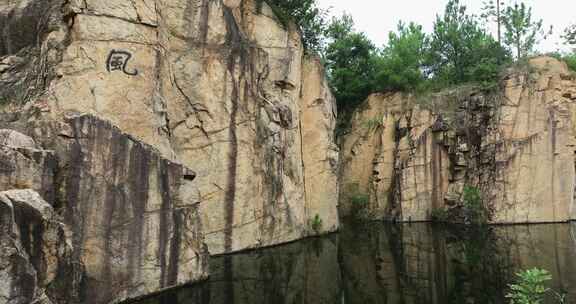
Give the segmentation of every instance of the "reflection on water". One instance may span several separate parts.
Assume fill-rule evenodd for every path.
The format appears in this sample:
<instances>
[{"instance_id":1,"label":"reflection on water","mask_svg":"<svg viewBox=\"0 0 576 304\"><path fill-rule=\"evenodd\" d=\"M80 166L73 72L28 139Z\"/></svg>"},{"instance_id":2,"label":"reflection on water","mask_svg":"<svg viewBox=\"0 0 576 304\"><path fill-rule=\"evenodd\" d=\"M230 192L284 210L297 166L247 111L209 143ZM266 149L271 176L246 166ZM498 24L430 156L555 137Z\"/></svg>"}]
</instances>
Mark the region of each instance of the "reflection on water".
<instances>
[{"instance_id":1,"label":"reflection on water","mask_svg":"<svg viewBox=\"0 0 576 304\"><path fill-rule=\"evenodd\" d=\"M419 224L393 225L380 224L362 225L349 223L337 234L322 238L302 241L284 246L211 259L211 277L209 282L174 291L137 303L142 304L366 304L374 303L385 304L505 303L504 297L508 284L517 270L535 267L547 269L555 277L549 286L568 293L568 304L576 300L576 224L564 224L494 227L487 230Z\"/></svg>"}]
</instances>

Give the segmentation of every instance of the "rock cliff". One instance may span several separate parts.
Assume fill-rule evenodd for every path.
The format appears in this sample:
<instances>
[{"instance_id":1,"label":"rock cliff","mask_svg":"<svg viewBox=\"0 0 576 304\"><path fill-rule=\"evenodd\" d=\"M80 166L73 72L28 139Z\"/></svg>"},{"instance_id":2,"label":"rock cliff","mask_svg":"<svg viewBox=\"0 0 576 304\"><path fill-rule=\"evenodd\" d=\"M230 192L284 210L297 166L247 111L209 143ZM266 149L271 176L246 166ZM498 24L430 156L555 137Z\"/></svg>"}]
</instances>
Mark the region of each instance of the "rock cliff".
<instances>
[{"instance_id":1,"label":"rock cliff","mask_svg":"<svg viewBox=\"0 0 576 304\"><path fill-rule=\"evenodd\" d=\"M427 221L436 212L458 214L461 220L466 220L462 198L465 186L477 187L483 195L486 208L492 223L517 223L560 222L574 219L575 171L576 82L574 76L563 63L547 56L530 59L530 66L521 71L509 71L496 93L487 94L475 89L460 90L436 96L416 97L399 94L375 94L354 114L351 131L343 140L341 183L341 209L345 215L358 208L365 208L368 216L403 221Z\"/></svg>"},{"instance_id":2,"label":"rock cliff","mask_svg":"<svg viewBox=\"0 0 576 304\"><path fill-rule=\"evenodd\" d=\"M11 291L0 294L15 304L40 299L57 303L112 303L203 279L207 277L207 256L273 245L336 230L339 225L337 210L338 186L338 151L333 134L337 110L319 59L304 54L300 34L293 25L281 23L265 3L257 0L141 0L137 1L57 0L19 0L0 3L0 191L19 189L33 193L54 211L50 217L37 217L37 223L60 223L65 237L64 256L56 255L74 267L62 268L73 280L60 292L51 291L60 281L45 279L47 271L35 264L36 256L24 245L6 245L2 248L25 248L17 251L31 280L22 280L9 266L3 267L12 283L0 284ZM27 228L20 224L29 218L3 218L2 224L19 231ZM28 242L21 234L15 233L2 242ZM18 209L5 198L6 210ZM42 235L34 236L42 245ZM51 261L50 267L61 268Z\"/></svg>"},{"instance_id":3,"label":"rock cliff","mask_svg":"<svg viewBox=\"0 0 576 304\"><path fill-rule=\"evenodd\" d=\"M309 228L309 221L317 215L322 221L321 232L334 231L338 226L336 211L338 153L332 136L336 117L335 103L324 79L323 69L317 59L304 55L299 33L290 25L282 26L266 4L259 1L175 1L147 0L134 3L122 1L49 1L18 1L3 8L3 22L11 26L36 20L33 16L48 10L53 15L36 21L41 25L32 38L9 34L4 36L2 97L10 102L27 101L29 106L42 113L41 118L61 121L69 113L88 113L110 121L124 132L158 149L164 157L181 162L197 172L196 189L206 240L212 255L286 242L317 232ZM45 69L36 73L42 80L43 87L26 90L23 97L15 93L21 87L31 88L34 81L24 78L38 65L35 61L45 63ZM305 178L323 180L326 184L319 190Z\"/></svg>"}]
</instances>

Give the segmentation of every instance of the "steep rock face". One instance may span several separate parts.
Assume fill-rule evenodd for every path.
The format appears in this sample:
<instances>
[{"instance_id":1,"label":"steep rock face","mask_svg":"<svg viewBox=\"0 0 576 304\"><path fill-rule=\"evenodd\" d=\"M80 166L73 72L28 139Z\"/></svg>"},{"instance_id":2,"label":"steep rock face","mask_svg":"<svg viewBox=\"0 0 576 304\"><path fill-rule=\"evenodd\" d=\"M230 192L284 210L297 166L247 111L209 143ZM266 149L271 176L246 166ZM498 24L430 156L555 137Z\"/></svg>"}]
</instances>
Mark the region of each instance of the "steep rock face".
<instances>
[{"instance_id":1,"label":"steep rock face","mask_svg":"<svg viewBox=\"0 0 576 304\"><path fill-rule=\"evenodd\" d=\"M317 60L304 55L299 33L292 25L283 26L264 2L255 0L233 1L189 0L104 1L67 1L55 0L50 2L50 18L37 20L40 31L19 51L13 47L3 59L5 87L16 90L18 85L27 86L33 82L23 77L32 67L18 63L38 60L49 63L39 88L22 98L27 104L25 113L33 112L34 119L62 122L68 114L88 113L110 121L124 132L158 149L164 157L181 162L196 172L195 199L201 202L199 210L207 243L212 255L286 242L312 234L334 231L338 226L335 204L338 191L336 174L337 152L332 133L335 125L335 105ZM37 11L36 1L21 0L1 8L0 15L11 22L25 11ZM23 130L30 129L21 122L30 120L29 113L9 118ZM311 229L309 221L317 215L322 222L321 228ZM21 100L7 91L0 96L10 101ZM315 187L314 178L324 183L321 189ZM44 143L50 140L44 135L35 138Z\"/></svg>"},{"instance_id":2,"label":"steep rock face","mask_svg":"<svg viewBox=\"0 0 576 304\"><path fill-rule=\"evenodd\" d=\"M432 131L437 117L427 110L415 105L413 99L402 94L376 94L369 97L360 110L355 113L352 119L352 130L343 140L343 148L341 174L341 210L344 216L359 208L368 211L367 217L395 219L403 221L420 221L429 219L429 210L434 207L440 207L444 205L442 197L448 185L449 171L449 162L446 148L439 143L438 134Z\"/></svg>"},{"instance_id":3,"label":"steep rock face","mask_svg":"<svg viewBox=\"0 0 576 304\"><path fill-rule=\"evenodd\" d=\"M79 273L72 259L72 247L64 224L58 221L53 208L34 191L29 190L13 190L0 192L0 266L0 298L3 303L12 304L39 303L45 304L58 303L67 303L77 298L79 280L75 274Z\"/></svg>"},{"instance_id":4,"label":"steep rock face","mask_svg":"<svg viewBox=\"0 0 576 304\"><path fill-rule=\"evenodd\" d=\"M560 222L574 219L574 166L575 138L574 106L576 82L565 65L552 58L540 57L529 61L534 72L512 72L502 81L501 92L495 95L485 95L478 91L436 97L424 106L412 97L399 94L372 95L354 115L351 132L343 139L341 208L346 215L363 194L368 202L367 210L370 216L403 221L419 221L430 220L434 210L447 210L456 212L462 208L463 188L467 185L478 187L482 193L492 223Z\"/></svg>"},{"instance_id":5,"label":"steep rock face","mask_svg":"<svg viewBox=\"0 0 576 304\"><path fill-rule=\"evenodd\" d=\"M207 277L208 252L204 242L194 187L195 173L180 164L163 158L158 151L122 132L110 123L91 116L69 116L60 124L50 120L31 122L29 132L39 138L49 137L46 142L53 145L54 151L49 151L17 147L22 141L32 147L38 146L29 137L10 131L11 136L0 149L4 173L0 181L3 189L30 187L39 190L48 201L44 201L38 194L16 197L12 194L29 193L16 190L5 191L2 226L11 231L4 235L3 244L10 256L2 257L2 277L8 281L2 295L14 303L28 303L33 299L41 299L47 303L111 303L198 281ZM52 248L56 244L66 244L65 248ZM40 211L28 212L28 205ZM20 205L27 210L19 211Z\"/></svg>"},{"instance_id":6,"label":"steep rock face","mask_svg":"<svg viewBox=\"0 0 576 304\"><path fill-rule=\"evenodd\" d=\"M62 180L61 202L65 221L73 232L74 257L84 266L82 303L108 303L144 295L164 289L201 280L207 276L207 251L204 245L197 202L191 192L195 174L180 164L162 158L157 151L129 137L110 124L90 116L71 117L59 132L65 139L68 158L61 158Z\"/></svg>"},{"instance_id":7,"label":"steep rock face","mask_svg":"<svg viewBox=\"0 0 576 304\"><path fill-rule=\"evenodd\" d=\"M302 91L299 105L301 118L300 129L302 140L302 157L305 179L304 184L307 218L315 218L317 214L322 221L320 229L324 231L335 231L339 225L339 219L337 207L339 182L338 181L339 148L335 145L334 133L337 112L335 99L328 88L321 63L315 59L305 62L302 72Z\"/></svg>"}]
</instances>

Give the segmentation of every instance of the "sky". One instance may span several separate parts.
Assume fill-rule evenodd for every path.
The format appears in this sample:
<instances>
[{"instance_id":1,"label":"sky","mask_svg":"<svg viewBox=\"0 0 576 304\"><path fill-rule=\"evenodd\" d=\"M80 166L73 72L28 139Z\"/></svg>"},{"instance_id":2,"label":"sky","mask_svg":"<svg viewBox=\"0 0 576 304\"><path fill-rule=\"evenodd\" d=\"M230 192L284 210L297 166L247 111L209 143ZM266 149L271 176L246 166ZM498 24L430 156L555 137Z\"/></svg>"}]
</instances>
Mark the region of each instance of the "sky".
<instances>
[{"instance_id":1,"label":"sky","mask_svg":"<svg viewBox=\"0 0 576 304\"><path fill-rule=\"evenodd\" d=\"M413 21L422 25L427 33L431 32L436 14L442 13L448 0L399 0L395 1L387 0L317 0L320 7L330 10L330 15L340 15L344 12L351 14L355 22L356 29L366 33L371 40L380 46L386 43L389 31L395 30L399 21L409 22ZM558 50L570 50L562 42L560 35L568 25L576 23L576 0L525 0L524 3L533 7L533 15L544 20L544 27L553 26L553 34L546 40L540 42L536 49L541 52L550 52ZM477 15L481 14L482 0L461 0L461 3L467 6L469 11ZM513 4L514 0L504 0L505 2Z\"/></svg>"}]
</instances>

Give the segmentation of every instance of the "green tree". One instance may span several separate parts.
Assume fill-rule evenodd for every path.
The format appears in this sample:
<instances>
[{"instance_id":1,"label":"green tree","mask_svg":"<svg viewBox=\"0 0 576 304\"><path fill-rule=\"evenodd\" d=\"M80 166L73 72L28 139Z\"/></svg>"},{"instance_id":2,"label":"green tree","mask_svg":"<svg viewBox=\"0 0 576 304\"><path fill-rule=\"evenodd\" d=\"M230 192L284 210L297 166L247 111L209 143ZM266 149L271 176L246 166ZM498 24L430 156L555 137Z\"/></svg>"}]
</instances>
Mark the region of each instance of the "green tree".
<instances>
[{"instance_id":1,"label":"green tree","mask_svg":"<svg viewBox=\"0 0 576 304\"><path fill-rule=\"evenodd\" d=\"M260 10L263 1L267 2L283 25L287 26L290 21L293 21L298 27L302 35L302 40L304 47L307 51L321 52L324 44L324 33L326 26L326 19L327 11L322 9L317 5L316 0L258 0Z\"/></svg>"},{"instance_id":2,"label":"green tree","mask_svg":"<svg viewBox=\"0 0 576 304\"><path fill-rule=\"evenodd\" d=\"M501 32L502 22L503 9L505 8L505 2L498 0L487 0L483 2L483 9L482 7L483 12L482 16L488 20L492 20L496 23L497 29L497 40L500 45L502 41L502 36Z\"/></svg>"},{"instance_id":3,"label":"green tree","mask_svg":"<svg viewBox=\"0 0 576 304\"><path fill-rule=\"evenodd\" d=\"M527 7L524 3L515 3L514 6L507 7L502 18L505 30L504 42L511 49L515 51L517 60L523 58L529 55L533 50L539 39L545 39L547 35L551 33L552 27L548 33L546 33L543 28L543 19L533 20L531 7Z\"/></svg>"},{"instance_id":4,"label":"green tree","mask_svg":"<svg viewBox=\"0 0 576 304\"><path fill-rule=\"evenodd\" d=\"M349 113L369 95L373 91L373 87L375 71L375 57L377 49L364 33L357 32L353 29L354 24L350 15L343 15L341 18L333 18L326 32L327 38L329 42L324 53L324 57L328 73L328 77L334 94L337 100L339 112Z\"/></svg>"},{"instance_id":5,"label":"green tree","mask_svg":"<svg viewBox=\"0 0 576 304\"><path fill-rule=\"evenodd\" d=\"M508 54L480 25L475 16L467 14L465 6L460 4L459 0L450 0L447 5L443 16L437 16L434 27L430 49L429 71L435 83L439 83L440 87L468 82L477 82L488 83L496 81L503 62L508 61Z\"/></svg>"},{"instance_id":6,"label":"green tree","mask_svg":"<svg viewBox=\"0 0 576 304\"><path fill-rule=\"evenodd\" d=\"M568 27L564 30L564 34L561 36L565 39L566 43L573 45L576 45L576 24Z\"/></svg>"},{"instance_id":7,"label":"green tree","mask_svg":"<svg viewBox=\"0 0 576 304\"><path fill-rule=\"evenodd\" d=\"M390 32L388 45L384 47L379 56L375 56L375 61L377 67L375 89L382 91L392 90L407 91L417 90L426 79L424 72L426 55L428 51L429 44L429 40L426 34L422 31L422 26L410 22L407 26L400 21L397 32Z\"/></svg>"}]
</instances>

